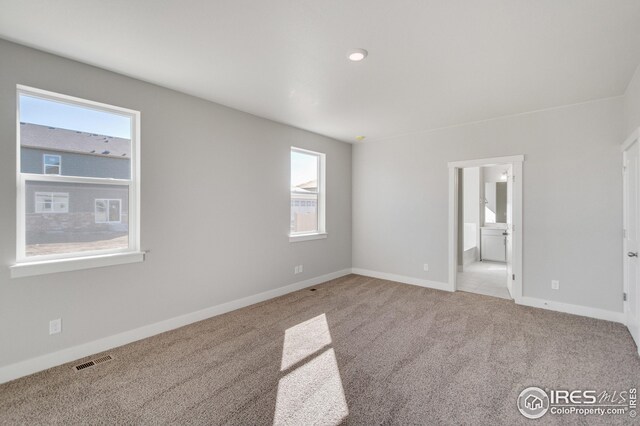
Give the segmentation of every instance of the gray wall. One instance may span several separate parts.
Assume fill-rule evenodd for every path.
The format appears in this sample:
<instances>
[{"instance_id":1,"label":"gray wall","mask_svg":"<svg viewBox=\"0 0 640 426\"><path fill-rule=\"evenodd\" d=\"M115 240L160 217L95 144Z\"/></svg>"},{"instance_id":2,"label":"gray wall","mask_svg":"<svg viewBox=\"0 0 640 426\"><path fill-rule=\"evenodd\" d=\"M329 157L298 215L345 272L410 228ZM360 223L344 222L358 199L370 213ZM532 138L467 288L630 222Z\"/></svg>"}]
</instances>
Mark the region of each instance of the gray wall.
<instances>
[{"instance_id":1,"label":"gray wall","mask_svg":"<svg viewBox=\"0 0 640 426\"><path fill-rule=\"evenodd\" d=\"M202 100L99 69L0 40L2 67L0 74L0 196L3 201L0 205L0 366L69 347L212 306L346 268L351 267L351 145L262 119ZM153 250L144 263L18 279L9 279L9 267L15 260L15 172L16 84L22 84L141 111L142 117L142 219L141 228L142 248ZM327 239L289 244L289 150L291 145L327 153ZM48 336L48 320L63 318L63 333L53 336ZM293 267L304 263L304 273L294 276Z\"/></svg>"},{"instance_id":2,"label":"gray wall","mask_svg":"<svg viewBox=\"0 0 640 426\"><path fill-rule=\"evenodd\" d=\"M627 88L624 98L625 120L625 137L628 135L640 126L640 66L639 66Z\"/></svg>"},{"instance_id":3,"label":"gray wall","mask_svg":"<svg viewBox=\"0 0 640 426\"><path fill-rule=\"evenodd\" d=\"M623 99L619 97L599 101L416 134L378 142L371 141L354 147L353 192L354 238L353 267L442 282L447 282L448 210L448 162L452 161L522 154L526 156L524 166L523 291L526 296L616 311L622 310L621 244L622 186L620 144L623 138ZM560 290L551 290L551 279L560 279ZM429 272L422 271L424 263L429 263Z\"/></svg>"}]
</instances>

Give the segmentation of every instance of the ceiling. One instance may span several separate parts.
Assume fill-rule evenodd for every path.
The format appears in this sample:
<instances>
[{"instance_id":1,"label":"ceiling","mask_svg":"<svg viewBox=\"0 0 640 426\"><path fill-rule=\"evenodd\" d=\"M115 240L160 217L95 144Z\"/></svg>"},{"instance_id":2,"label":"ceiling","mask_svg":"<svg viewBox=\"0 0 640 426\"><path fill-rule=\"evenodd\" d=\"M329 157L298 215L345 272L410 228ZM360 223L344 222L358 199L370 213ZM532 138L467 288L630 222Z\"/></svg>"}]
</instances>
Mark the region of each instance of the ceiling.
<instances>
[{"instance_id":1,"label":"ceiling","mask_svg":"<svg viewBox=\"0 0 640 426\"><path fill-rule=\"evenodd\" d=\"M640 60L640 1L634 0L255 0L0 0L0 37L168 87L270 119L353 143L357 135L367 135L365 142L469 122L623 94ZM346 57L349 48L366 48L370 55L363 62L349 62Z\"/></svg>"}]
</instances>

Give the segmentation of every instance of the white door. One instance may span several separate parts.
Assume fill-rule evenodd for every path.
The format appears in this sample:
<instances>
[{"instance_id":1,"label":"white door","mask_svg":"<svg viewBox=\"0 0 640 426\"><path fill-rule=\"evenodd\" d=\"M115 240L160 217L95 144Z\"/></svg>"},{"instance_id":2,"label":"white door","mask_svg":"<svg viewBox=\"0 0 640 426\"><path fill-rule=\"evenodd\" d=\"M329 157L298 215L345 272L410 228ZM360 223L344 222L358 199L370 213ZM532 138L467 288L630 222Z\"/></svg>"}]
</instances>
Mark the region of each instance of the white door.
<instances>
[{"instance_id":1,"label":"white door","mask_svg":"<svg viewBox=\"0 0 640 426\"><path fill-rule=\"evenodd\" d=\"M506 250L506 258L507 280L507 287L512 298L513 298L512 283L513 283L512 276L513 272L512 265L512 245L513 219L513 172L511 166L509 170L507 182L507 193L506 216L507 228L505 232L506 236L505 240Z\"/></svg>"},{"instance_id":2,"label":"white door","mask_svg":"<svg viewBox=\"0 0 640 426\"><path fill-rule=\"evenodd\" d=\"M639 154L638 141L634 141L624 152L623 156L624 166L624 232L624 289L627 300L624 305L627 326L637 345L640 346L640 317L639 313L640 307L639 279L640 261L638 257L639 224L640 220L638 207L640 185L639 184Z\"/></svg>"}]
</instances>

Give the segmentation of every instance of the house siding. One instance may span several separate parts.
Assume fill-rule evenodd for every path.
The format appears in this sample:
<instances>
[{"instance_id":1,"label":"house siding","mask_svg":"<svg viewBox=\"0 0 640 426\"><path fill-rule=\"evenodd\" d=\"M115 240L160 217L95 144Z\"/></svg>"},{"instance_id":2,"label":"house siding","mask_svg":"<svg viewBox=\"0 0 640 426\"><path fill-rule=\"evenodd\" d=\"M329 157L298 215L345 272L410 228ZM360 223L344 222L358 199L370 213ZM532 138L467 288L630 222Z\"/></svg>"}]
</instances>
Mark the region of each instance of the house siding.
<instances>
[{"instance_id":1,"label":"house siding","mask_svg":"<svg viewBox=\"0 0 640 426\"><path fill-rule=\"evenodd\" d=\"M42 182L28 182L26 189L26 245L108 240L128 234L128 213L129 209L128 186L83 184ZM37 192L52 193L65 193L69 195L68 204L68 212L62 213L46 212L48 213L36 213L36 196ZM120 223L96 223L95 208L95 202L99 199L115 199L120 200Z\"/></svg>"},{"instance_id":2,"label":"house siding","mask_svg":"<svg viewBox=\"0 0 640 426\"><path fill-rule=\"evenodd\" d=\"M44 154L57 155L61 157L61 174L68 176L76 176L101 178L130 179L131 167L130 158L123 158L67 152L60 151L21 147L21 173L43 174L43 158Z\"/></svg>"}]
</instances>

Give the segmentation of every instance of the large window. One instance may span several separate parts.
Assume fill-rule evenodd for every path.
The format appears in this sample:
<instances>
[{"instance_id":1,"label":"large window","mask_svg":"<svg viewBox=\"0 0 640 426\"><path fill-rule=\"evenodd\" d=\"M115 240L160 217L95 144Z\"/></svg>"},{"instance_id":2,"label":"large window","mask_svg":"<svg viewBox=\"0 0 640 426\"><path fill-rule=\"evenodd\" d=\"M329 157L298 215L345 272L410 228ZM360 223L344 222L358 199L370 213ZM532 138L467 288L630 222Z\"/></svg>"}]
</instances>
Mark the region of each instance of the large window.
<instances>
[{"instance_id":1,"label":"large window","mask_svg":"<svg viewBox=\"0 0 640 426\"><path fill-rule=\"evenodd\" d=\"M291 147L291 179L290 236L292 241L316 238L322 238L326 236L325 221L325 154Z\"/></svg>"},{"instance_id":2,"label":"large window","mask_svg":"<svg viewBox=\"0 0 640 426\"><path fill-rule=\"evenodd\" d=\"M115 254L139 254L138 217L138 176L139 171L138 146L139 112L129 110L18 85L18 209L16 269L35 266L42 262L51 265L54 260L64 260L67 266L71 261L92 258L91 265L97 265L95 259L108 257L113 260ZM16 276L38 274L22 272ZM83 268L79 266L63 270Z\"/></svg>"}]
</instances>

